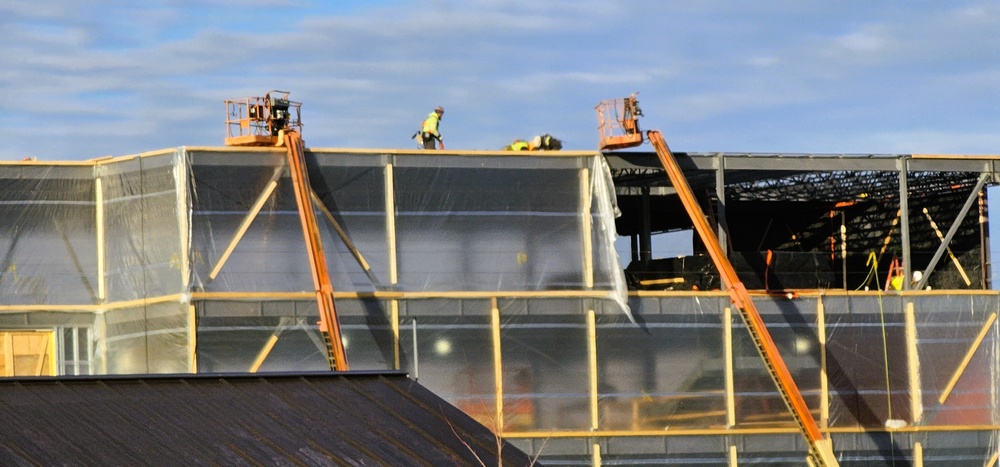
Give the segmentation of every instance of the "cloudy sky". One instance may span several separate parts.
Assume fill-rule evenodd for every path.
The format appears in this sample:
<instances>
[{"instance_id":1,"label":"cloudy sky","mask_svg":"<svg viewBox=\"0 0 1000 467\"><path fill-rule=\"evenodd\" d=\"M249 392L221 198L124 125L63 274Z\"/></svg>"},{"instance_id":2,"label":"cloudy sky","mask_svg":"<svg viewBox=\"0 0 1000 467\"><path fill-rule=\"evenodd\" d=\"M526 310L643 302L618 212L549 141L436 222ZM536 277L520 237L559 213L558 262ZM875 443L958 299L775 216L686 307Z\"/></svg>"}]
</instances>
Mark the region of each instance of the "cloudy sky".
<instances>
[{"instance_id":1,"label":"cloudy sky","mask_svg":"<svg viewBox=\"0 0 1000 467\"><path fill-rule=\"evenodd\" d=\"M179 146L222 145L225 135L225 100L283 90L302 103L305 140L310 147L409 148L417 124L438 104L447 110L441 127L448 149L497 149L513 140L547 132L564 139L569 149L594 149L597 143L595 106L599 100L639 92L645 127L662 130L674 150L848 153L1000 153L1000 3L994 1L904 2L832 1L490 0L380 1L254 0L44 1L0 0L0 159L78 160Z\"/></svg>"}]
</instances>

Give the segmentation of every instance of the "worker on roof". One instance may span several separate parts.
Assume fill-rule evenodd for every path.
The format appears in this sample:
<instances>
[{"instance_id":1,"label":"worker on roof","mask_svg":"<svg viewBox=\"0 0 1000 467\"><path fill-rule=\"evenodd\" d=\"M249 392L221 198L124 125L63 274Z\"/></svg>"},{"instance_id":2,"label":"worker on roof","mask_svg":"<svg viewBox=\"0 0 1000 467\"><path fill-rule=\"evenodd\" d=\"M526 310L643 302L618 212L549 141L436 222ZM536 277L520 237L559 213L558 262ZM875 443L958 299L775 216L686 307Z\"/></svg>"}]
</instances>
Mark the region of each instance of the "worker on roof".
<instances>
[{"instance_id":1,"label":"worker on roof","mask_svg":"<svg viewBox=\"0 0 1000 467\"><path fill-rule=\"evenodd\" d=\"M520 139L516 139L510 144L501 149L503 150L518 151L527 151L531 150L529 143L525 141Z\"/></svg>"},{"instance_id":2,"label":"worker on roof","mask_svg":"<svg viewBox=\"0 0 1000 467\"><path fill-rule=\"evenodd\" d=\"M530 144L532 150L562 150L562 142L559 140L548 134L538 136L534 137Z\"/></svg>"},{"instance_id":3,"label":"worker on roof","mask_svg":"<svg viewBox=\"0 0 1000 467\"><path fill-rule=\"evenodd\" d=\"M443 107L438 106L428 116L423 122L421 127L420 136L424 149L436 149L435 144L435 140L440 144L440 148L444 150L443 138L440 134L438 129L441 118L442 119L444 111Z\"/></svg>"},{"instance_id":4,"label":"worker on roof","mask_svg":"<svg viewBox=\"0 0 1000 467\"><path fill-rule=\"evenodd\" d=\"M551 150L560 150L562 147L562 142L548 134L545 134L540 136L536 136L530 141L526 141L519 139L517 139L509 145L505 146L502 150L522 151Z\"/></svg>"}]
</instances>

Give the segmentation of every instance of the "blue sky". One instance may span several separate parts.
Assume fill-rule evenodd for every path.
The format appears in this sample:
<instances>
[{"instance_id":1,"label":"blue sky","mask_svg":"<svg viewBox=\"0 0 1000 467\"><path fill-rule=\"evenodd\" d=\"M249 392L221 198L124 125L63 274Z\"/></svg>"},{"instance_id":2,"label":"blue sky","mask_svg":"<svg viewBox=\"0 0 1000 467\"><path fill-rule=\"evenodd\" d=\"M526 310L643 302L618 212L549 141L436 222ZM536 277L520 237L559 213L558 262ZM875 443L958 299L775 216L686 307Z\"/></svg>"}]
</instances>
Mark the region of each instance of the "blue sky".
<instances>
[{"instance_id":1,"label":"blue sky","mask_svg":"<svg viewBox=\"0 0 1000 467\"><path fill-rule=\"evenodd\" d=\"M223 145L226 99L260 96L272 89L291 91L291 99L303 102L303 136L310 147L414 148L409 136L437 104L447 108L441 129L449 149L497 149L516 139L548 132L565 140L567 149L596 149L596 103L638 91L646 128L661 130L674 150L840 153L1000 153L1000 2L983 0L882 2L862 1L483 0L382 1L256 0L44 1L0 0L0 159L81 160L183 146ZM656 257L684 254L689 242L663 241Z\"/></svg>"},{"instance_id":2,"label":"blue sky","mask_svg":"<svg viewBox=\"0 0 1000 467\"><path fill-rule=\"evenodd\" d=\"M58 0L31 2L0 0L0 159L78 160L189 145L221 145L225 136L225 99L257 96L273 89L290 91L292 99L303 102L304 139L311 147L413 148L409 137L433 106L447 108L441 129L449 149L497 149L513 140L548 132L565 140L569 149L594 149L597 143L595 106L599 100L639 92L646 128L661 129L675 151L1000 153L1000 4L994 1L910 2L834 1L598 1L442 0L432 1L188 0L143 2Z\"/></svg>"}]
</instances>

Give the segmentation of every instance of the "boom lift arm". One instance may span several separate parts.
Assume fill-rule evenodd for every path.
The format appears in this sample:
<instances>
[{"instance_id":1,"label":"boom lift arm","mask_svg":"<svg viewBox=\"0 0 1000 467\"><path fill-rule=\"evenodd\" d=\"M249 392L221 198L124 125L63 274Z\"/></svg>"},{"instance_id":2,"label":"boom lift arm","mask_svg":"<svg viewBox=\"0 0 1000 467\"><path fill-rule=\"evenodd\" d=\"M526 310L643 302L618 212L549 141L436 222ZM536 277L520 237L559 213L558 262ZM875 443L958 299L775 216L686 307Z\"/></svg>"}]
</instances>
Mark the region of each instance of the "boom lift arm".
<instances>
[{"instance_id":1,"label":"boom lift arm","mask_svg":"<svg viewBox=\"0 0 1000 467\"><path fill-rule=\"evenodd\" d=\"M333 292L313 205L314 194L310 184L304 153L304 143L301 137L300 103L288 100L288 92L270 91L263 97L254 97L236 100L227 100L227 132L226 145L241 146L285 146L286 158L293 186L303 234L309 259L319 313L318 325L323 336L330 370L347 371L349 367L342 341L340 325L333 298Z\"/></svg>"},{"instance_id":2,"label":"boom lift arm","mask_svg":"<svg viewBox=\"0 0 1000 467\"><path fill-rule=\"evenodd\" d=\"M309 258L319 312L319 326L327 348L328 363L332 370L345 371L349 369L345 351L342 343L340 326L333 298L333 289L330 280L324 252L312 202L310 185L304 157L304 144L299 133L294 130L288 130L284 135L284 143L286 147L290 173L293 184L301 224Z\"/></svg>"},{"instance_id":3,"label":"boom lift arm","mask_svg":"<svg viewBox=\"0 0 1000 467\"><path fill-rule=\"evenodd\" d=\"M646 132L646 138L654 148L660 161L720 275L722 282L729 294L731 301L738 310L763 361L782 398L791 412L800 430L810 447L808 461L815 466L840 466L833 452L831 442L823 437L787 367L746 289L719 243L717 236L710 226L681 169L660 132L652 130ZM597 108L602 136L601 149L618 149L642 145L642 135L638 129L637 118L641 116L634 94L626 98L602 102ZM626 133L622 136L614 136L615 128L620 128ZM610 114L618 117L609 121Z\"/></svg>"}]
</instances>

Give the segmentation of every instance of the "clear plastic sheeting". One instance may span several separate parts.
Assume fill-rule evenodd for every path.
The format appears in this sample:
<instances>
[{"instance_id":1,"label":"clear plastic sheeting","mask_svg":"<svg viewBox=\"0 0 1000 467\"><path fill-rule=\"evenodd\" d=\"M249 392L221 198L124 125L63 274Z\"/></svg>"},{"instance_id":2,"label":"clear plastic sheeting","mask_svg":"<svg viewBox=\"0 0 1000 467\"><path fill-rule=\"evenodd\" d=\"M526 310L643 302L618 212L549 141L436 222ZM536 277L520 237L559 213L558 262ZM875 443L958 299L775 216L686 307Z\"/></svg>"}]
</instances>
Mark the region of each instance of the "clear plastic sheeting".
<instances>
[{"instance_id":1,"label":"clear plastic sheeting","mask_svg":"<svg viewBox=\"0 0 1000 467\"><path fill-rule=\"evenodd\" d=\"M0 214L5 220L1 236L0 315L10 317L8 329L62 332L56 324L37 319L45 312L79 314L85 323L64 345L76 349L69 359L74 373L145 373L324 368L325 358L316 324L313 280L283 148L228 148L170 149L143 155L68 164L28 162L0 165ZM352 153L316 150L307 153L315 212L334 290L340 293L417 292L588 292L588 296L568 299L566 307L581 314L594 303L611 302L598 307L625 310L626 287L614 248L614 197L603 158L595 153L514 156L507 154ZM378 298L339 298L344 344L358 368L381 369L405 366L406 353L399 350L398 322L391 317L410 316L405 305ZM278 307L273 295L289 294Z\"/></svg>"},{"instance_id":2,"label":"clear plastic sheeting","mask_svg":"<svg viewBox=\"0 0 1000 467\"><path fill-rule=\"evenodd\" d=\"M607 464L767 463L773 465L802 465L808 448L775 388L738 312L725 292L627 292L613 244L615 208L603 158L596 154L376 152L308 151L315 212L334 290L344 346L352 370L400 369L504 437L552 464L591 464L602 455ZM317 303L300 221L281 148L184 148L137 156L76 164L0 164L0 291L0 343L30 332L36 347L12 348L12 354L62 375L302 371L327 370L326 346L317 326ZM997 452L1000 423L998 389L1000 296L994 291L933 291L903 293L806 291L784 295L754 294L755 304L810 410L843 465L906 463L986 465Z\"/></svg>"},{"instance_id":3,"label":"clear plastic sheeting","mask_svg":"<svg viewBox=\"0 0 1000 467\"><path fill-rule=\"evenodd\" d=\"M184 259L188 254L183 245L188 238L184 226L186 211L182 204L185 194L181 184L182 152L173 152L150 157L135 157L115 163L99 165L95 169L101 188L99 218L103 230L101 246L104 252L105 267L106 301L111 302L142 299L186 292L186 274Z\"/></svg>"},{"instance_id":4,"label":"clear plastic sheeting","mask_svg":"<svg viewBox=\"0 0 1000 467\"><path fill-rule=\"evenodd\" d=\"M317 199L317 217L322 227L322 241L333 286L337 291L501 291L606 290L624 305L626 287L615 249L613 188L607 185L607 166L600 156L495 156L342 154L312 151L310 179ZM218 292L310 290L312 282L290 181L282 171L281 153L191 152L193 282L199 290Z\"/></svg>"},{"instance_id":5,"label":"clear plastic sheeting","mask_svg":"<svg viewBox=\"0 0 1000 467\"><path fill-rule=\"evenodd\" d=\"M98 272L96 255L95 180L92 166L48 166L44 165L14 166L0 166L0 287L0 305L91 304L98 302Z\"/></svg>"}]
</instances>

